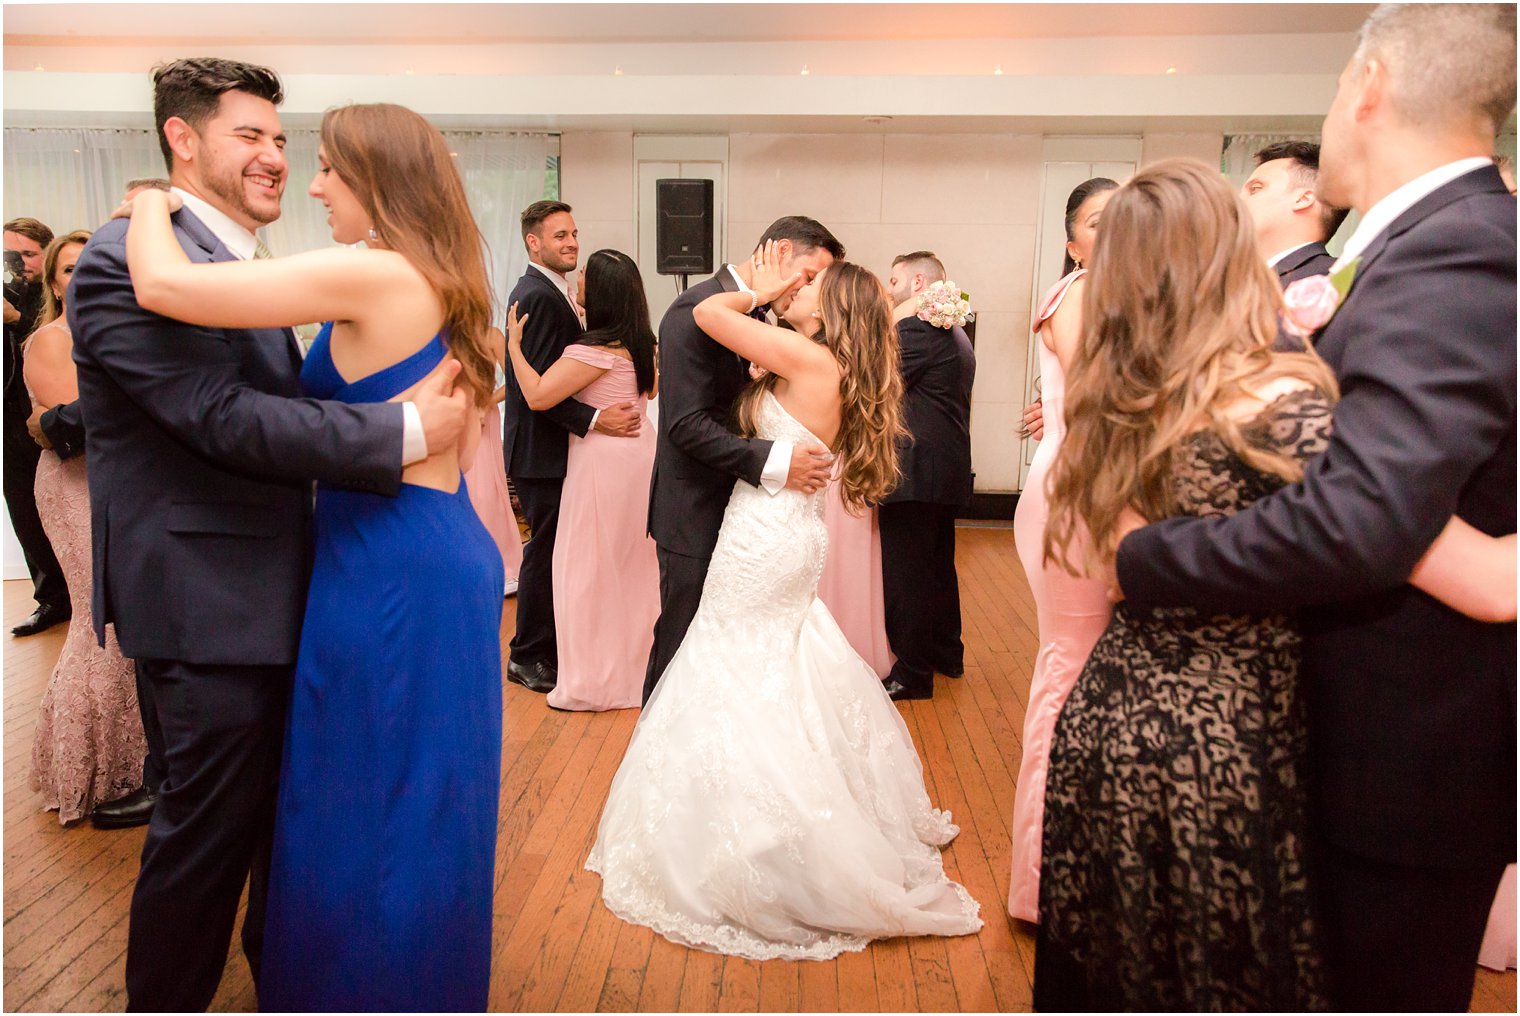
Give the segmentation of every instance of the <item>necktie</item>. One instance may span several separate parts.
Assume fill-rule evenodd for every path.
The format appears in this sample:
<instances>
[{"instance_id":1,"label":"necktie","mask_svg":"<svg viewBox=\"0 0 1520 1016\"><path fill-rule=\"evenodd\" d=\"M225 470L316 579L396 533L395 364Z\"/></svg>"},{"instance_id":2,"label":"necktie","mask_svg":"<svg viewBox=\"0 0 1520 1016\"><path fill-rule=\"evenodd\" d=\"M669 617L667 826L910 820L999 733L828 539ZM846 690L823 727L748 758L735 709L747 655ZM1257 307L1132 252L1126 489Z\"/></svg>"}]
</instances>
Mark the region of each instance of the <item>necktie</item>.
<instances>
[{"instance_id":1,"label":"necktie","mask_svg":"<svg viewBox=\"0 0 1520 1016\"><path fill-rule=\"evenodd\" d=\"M272 257L272 254L261 238L256 238L256 245L253 257L256 259L267 259Z\"/></svg>"}]
</instances>

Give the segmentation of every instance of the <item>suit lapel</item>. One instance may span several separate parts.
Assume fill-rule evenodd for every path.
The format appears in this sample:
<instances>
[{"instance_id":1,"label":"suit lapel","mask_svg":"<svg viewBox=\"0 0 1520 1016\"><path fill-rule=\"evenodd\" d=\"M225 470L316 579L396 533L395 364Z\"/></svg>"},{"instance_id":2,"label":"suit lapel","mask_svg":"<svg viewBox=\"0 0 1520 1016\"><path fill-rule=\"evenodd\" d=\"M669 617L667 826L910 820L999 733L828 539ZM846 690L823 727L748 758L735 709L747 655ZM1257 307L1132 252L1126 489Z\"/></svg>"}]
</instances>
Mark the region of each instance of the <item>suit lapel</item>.
<instances>
[{"instance_id":1,"label":"suit lapel","mask_svg":"<svg viewBox=\"0 0 1520 1016\"><path fill-rule=\"evenodd\" d=\"M213 263L222 263L239 260L215 235L212 231L187 208L182 208L172 216L173 224L207 254ZM283 334L296 371L299 372L304 356L294 331L290 328L276 329L252 329L248 331L278 331Z\"/></svg>"}]
</instances>

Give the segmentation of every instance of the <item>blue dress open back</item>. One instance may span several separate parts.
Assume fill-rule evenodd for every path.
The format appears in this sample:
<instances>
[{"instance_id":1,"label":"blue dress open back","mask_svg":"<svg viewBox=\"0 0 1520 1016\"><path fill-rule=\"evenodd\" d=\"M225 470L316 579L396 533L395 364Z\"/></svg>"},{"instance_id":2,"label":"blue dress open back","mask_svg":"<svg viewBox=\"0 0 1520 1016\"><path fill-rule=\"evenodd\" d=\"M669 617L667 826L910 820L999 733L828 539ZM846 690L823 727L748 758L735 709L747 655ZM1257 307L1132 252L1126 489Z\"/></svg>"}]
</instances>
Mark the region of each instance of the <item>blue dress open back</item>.
<instances>
[{"instance_id":1,"label":"blue dress open back","mask_svg":"<svg viewBox=\"0 0 1520 1016\"><path fill-rule=\"evenodd\" d=\"M320 485L315 512L315 556L284 747L259 998L265 1011L483 1011L487 1004L501 738L500 625L504 576L501 556L473 508L463 479L455 493L405 483L395 498ZM310 396L352 403L384 401L422 379L448 352L440 334L411 357L351 384L340 376L330 355L331 323L318 334L300 376Z\"/></svg>"}]
</instances>

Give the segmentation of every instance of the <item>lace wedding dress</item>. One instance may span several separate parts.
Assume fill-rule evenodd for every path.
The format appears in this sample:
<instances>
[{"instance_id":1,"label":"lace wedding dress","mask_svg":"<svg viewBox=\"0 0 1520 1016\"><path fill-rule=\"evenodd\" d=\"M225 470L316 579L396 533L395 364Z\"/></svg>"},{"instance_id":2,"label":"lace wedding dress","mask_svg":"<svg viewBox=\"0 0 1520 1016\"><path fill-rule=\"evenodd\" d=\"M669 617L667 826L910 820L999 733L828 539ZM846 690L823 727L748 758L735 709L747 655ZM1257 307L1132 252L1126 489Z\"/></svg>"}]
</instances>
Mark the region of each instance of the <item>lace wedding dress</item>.
<instances>
[{"instance_id":1,"label":"lace wedding dress","mask_svg":"<svg viewBox=\"0 0 1520 1016\"><path fill-rule=\"evenodd\" d=\"M816 594L828 546L822 508L827 489L809 496L788 490L774 496L739 480L728 505L696 618L647 705L612 784L587 868L602 875L605 904L623 920L649 927L679 944L755 959L827 959L887 936L968 934L980 929L979 907L962 886L946 878L939 849L959 832L947 813L931 807L910 734L878 677L851 647ZM758 413L758 431L768 439L817 442L771 395Z\"/></svg>"}]
</instances>

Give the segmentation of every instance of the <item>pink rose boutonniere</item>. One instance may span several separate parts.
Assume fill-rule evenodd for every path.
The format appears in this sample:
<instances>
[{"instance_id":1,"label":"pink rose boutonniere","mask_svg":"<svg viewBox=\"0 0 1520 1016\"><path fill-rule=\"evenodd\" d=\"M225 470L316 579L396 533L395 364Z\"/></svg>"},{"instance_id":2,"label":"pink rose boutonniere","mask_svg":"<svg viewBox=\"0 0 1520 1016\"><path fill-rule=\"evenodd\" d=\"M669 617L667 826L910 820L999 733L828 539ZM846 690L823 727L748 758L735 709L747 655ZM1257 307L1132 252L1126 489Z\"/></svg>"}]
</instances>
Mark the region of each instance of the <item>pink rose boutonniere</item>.
<instances>
[{"instance_id":1,"label":"pink rose boutonniere","mask_svg":"<svg viewBox=\"0 0 1520 1016\"><path fill-rule=\"evenodd\" d=\"M1307 340L1328 324L1348 292L1360 259L1356 258L1343 266L1338 266L1330 275L1309 277L1292 282L1283 293L1284 308L1282 323L1285 331Z\"/></svg>"}]
</instances>

